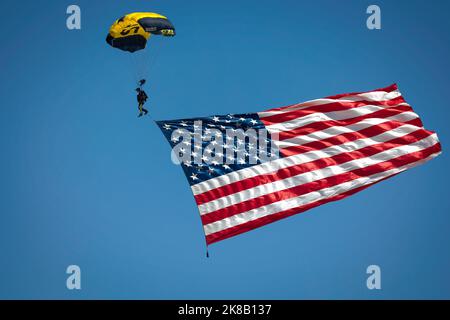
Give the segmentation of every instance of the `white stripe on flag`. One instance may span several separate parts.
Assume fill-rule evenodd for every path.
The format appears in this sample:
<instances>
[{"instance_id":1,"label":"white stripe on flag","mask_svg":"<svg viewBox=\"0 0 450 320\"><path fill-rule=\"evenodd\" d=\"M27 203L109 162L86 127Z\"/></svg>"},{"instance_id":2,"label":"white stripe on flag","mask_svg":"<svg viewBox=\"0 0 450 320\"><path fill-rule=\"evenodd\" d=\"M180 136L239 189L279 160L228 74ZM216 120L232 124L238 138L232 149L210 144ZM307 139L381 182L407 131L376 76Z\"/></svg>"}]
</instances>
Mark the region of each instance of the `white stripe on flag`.
<instances>
[{"instance_id":1,"label":"white stripe on flag","mask_svg":"<svg viewBox=\"0 0 450 320\"><path fill-rule=\"evenodd\" d=\"M320 192L313 192L297 197L269 204L269 205L238 214L203 226L206 236L250 221L251 221L273 214L298 207L310 203L315 202L344 193L353 189L366 185L371 184L388 177L418 165L431 159L440 154L440 152L431 155L427 158L404 166L375 174L367 177L363 177L334 186L329 188L321 189Z\"/></svg>"},{"instance_id":2,"label":"white stripe on flag","mask_svg":"<svg viewBox=\"0 0 450 320\"><path fill-rule=\"evenodd\" d=\"M404 155L422 150L432 146L437 142L437 136L434 134L409 145L404 145L381 152L372 156L353 160L345 163L327 167L322 169L311 171L281 180L248 189L223 197L214 200L198 206L201 215L203 215L251 199L256 198L260 196L278 192L286 189L347 172L357 169L363 168L393 159L398 157Z\"/></svg>"},{"instance_id":3,"label":"white stripe on flag","mask_svg":"<svg viewBox=\"0 0 450 320\"><path fill-rule=\"evenodd\" d=\"M377 91L349 96L337 99L318 99L312 100L302 103L287 107L281 110L273 111L266 111L257 113L261 119L262 118L285 113L310 107L315 106L339 102L341 103L346 102L369 101L374 101L378 102L391 100L400 97L401 93L397 90L391 92Z\"/></svg>"},{"instance_id":4,"label":"white stripe on flag","mask_svg":"<svg viewBox=\"0 0 450 320\"><path fill-rule=\"evenodd\" d=\"M298 146L306 144L306 143L315 142L336 136L347 133L357 132L372 126L378 125L392 121L403 122L403 123L418 118L418 115L412 112L405 112L391 117L385 118L374 118L366 119L351 125L345 126L334 126L321 131L316 131L310 134L306 135L297 136L297 137L280 141L275 141L276 146L281 149L294 146Z\"/></svg>"},{"instance_id":5,"label":"white stripe on flag","mask_svg":"<svg viewBox=\"0 0 450 320\"><path fill-rule=\"evenodd\" d=\"M386 106L366 105L349 109L339 111L335 111L326 113L317 112L301 117L288 121L271 125L266 126L267 130L272 133L288 131L311 124L316 122L327 121L340 121L357 117L371 114L381 110L401 106L410 106L406 103L402 103L392 106Z\"/></svg>"},{"instance_id":6,"label":"white stripe on flag","mask_svg":"<svg viewBox=\"0 0 450 320\"><path fill-rule=\"evenodd\" d=\"M361 139L349 142L339 145L334 145L321 150L316 150L283 158L278 159L229 173L191 186L192 192L196 195L215 189L219 187L239 181L244 179L275 172L288 167L316 160L322 158L327 158L339 154L353 151L378 143L387 141L419 129L418 127L410 125L405 125L370 138Z\"/></svg>"}]
</instances>

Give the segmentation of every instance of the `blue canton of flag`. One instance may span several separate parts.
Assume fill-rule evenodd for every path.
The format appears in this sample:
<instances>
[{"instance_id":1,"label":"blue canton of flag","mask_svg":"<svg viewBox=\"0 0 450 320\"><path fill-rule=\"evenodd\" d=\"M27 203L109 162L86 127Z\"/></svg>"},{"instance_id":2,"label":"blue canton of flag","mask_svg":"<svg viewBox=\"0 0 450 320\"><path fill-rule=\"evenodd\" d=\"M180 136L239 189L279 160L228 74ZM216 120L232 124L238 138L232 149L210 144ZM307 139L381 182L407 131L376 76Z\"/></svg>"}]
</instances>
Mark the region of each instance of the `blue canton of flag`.
<instances>
[{"instance_id":1,"label":"blue canton of flag","mask_svg":"<svg viewBox=\"0 0 450 320\"><path fill-rule=\"evenodd\" d=\"M235 171L262 163L267 158L278 156L269 134L264 138L266 147L258 149L258 144L252 142L247 139L235 139L226 135L227 130L233 132L239 130L246 131L250 129L258 130L265 130L265 126L261 121L257 113L248 113L244 114L232 114L190 119L183 119L163 121L157 121L158 125L169 142L172 148L178 146L182 153L190 150L192 157L188 160L180 163L191 186L192 185ZM223 152L214 154L215 160L211 161L211 158L206 149L208 145L217 145L219 142ZM173 136L179 130L187 131L192 133L190 139L181 141L179 137ZM200 130L201 144L195 144L193 131ZM221 136L220 141L206 138L212 131L216 132L215 136ZM239 151L243 152L244 158L238 159L237 155ZM201 163L193 160L197 157L201 158ZM196 124L201 122L201 126ZM233 150L232 154L229 149ZM220 160L216 157L219 156Z\"/></svg>"}]
</instances>

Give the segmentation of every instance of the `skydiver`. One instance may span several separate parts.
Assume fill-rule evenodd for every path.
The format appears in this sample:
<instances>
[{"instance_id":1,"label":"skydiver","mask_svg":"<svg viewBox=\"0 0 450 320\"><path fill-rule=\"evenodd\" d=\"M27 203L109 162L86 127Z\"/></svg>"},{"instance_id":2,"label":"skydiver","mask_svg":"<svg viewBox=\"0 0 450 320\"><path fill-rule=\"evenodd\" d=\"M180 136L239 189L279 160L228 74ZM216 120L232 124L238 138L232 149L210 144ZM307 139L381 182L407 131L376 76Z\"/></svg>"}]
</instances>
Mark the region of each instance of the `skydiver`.
<instances>
[{"instance_id":1,"label":"skydiver","mask_svg":"<svg viewBox=\"0 0 450 320\"><path fill-rule=\"evenodd\" d=\"M138 117L140 117L144 114L145 115L149 112L144 107L145 102L147 101L148 97L144 90L139 87L137 89L136 87L138 106L139 110L139 114Z\"/></svg>"}]
</instances>

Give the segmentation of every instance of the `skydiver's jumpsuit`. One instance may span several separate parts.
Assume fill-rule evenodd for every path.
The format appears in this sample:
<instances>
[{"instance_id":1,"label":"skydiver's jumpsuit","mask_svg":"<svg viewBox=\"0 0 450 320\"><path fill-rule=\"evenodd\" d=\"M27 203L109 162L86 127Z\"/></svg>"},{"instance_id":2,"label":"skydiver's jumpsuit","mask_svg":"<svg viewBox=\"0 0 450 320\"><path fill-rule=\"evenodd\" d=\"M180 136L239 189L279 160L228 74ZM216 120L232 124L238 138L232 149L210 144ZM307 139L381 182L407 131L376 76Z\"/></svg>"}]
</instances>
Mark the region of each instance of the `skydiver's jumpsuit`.
<instances>
[{"instance_id":1,"label":"skydiver's jumpsuit","mask_svg":"<svg viewBox=\"0 0 450 320\"><path fill-rule=\"evenodd\" d=\"M148 98L148 97L144 90L140 90L137 95L137 99L139 106L139 116L142 116L142 113L147 114L148 112L148 110L147 110L143 107Z\"/></svg>"}]
</instances>

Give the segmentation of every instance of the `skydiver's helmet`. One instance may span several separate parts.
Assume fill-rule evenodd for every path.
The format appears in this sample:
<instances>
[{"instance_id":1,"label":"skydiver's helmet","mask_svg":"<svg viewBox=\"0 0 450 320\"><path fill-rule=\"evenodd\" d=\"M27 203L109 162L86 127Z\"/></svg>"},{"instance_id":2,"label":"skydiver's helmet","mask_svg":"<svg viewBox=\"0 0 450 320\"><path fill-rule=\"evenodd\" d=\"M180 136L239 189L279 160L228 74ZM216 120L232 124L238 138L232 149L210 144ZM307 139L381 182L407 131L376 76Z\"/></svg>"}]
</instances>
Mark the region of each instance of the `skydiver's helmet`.
<instances>
[{"instance_id":1,"label":"skydiver's helmet","mask_svg":"<svg viewBox=\"0 0 450 320\"><path fill-rule=\"evenodd\" d=\"M135 92L139 92L137 93L141 92L141 89L139 88L134 89L137 91Z\"/></svg>"}]
</instances>

